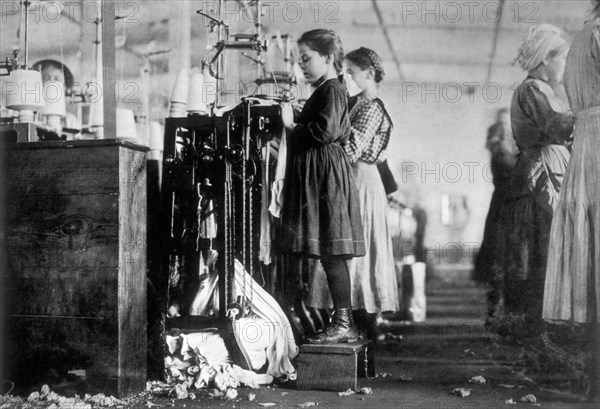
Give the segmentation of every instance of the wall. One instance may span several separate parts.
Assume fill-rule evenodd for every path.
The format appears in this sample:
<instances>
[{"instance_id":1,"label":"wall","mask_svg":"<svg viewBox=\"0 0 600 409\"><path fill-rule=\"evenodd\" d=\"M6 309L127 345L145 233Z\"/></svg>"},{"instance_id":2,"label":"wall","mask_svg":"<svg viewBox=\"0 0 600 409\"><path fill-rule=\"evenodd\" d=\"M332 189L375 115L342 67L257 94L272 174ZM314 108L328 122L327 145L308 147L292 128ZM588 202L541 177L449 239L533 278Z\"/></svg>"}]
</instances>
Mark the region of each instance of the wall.
<instances>
[{"instance_id":1,"label":"wall","mask_svg":"<svg viewBox=\"0 0 600 409\"><path fill-rule=\"evenodd\" d=\"M511 65L521 40L532 25L548 22L562 26L570 36L579 30L592 9L590 0L507 1L500 28L496 52L490 74L488 70L492 56L492 46L498 18L495 12L498 1L377 1L383 19L388 27L392 48L400 62L400 70L396 65L371 0L337 0L324 2L309 1L263 2L263 32L270 36L280 33L297 37L304 31L319 27L332 28L341 35L346 52L361 46L373 48L382 55L388 75L381 88L382 97L387 104L396 125L390 156L397 177L410 200L418 201L428 211L429 221L426 237L429 246L442 248L459 243L475 243L480 242L492 187L484 168L489 160L484 146L487 128L493 122L497 108L509 106L512 90L525 77L520 69ZM148 52L167 49L170 53L150 57L151 119L160 120L167 114L168 100L178 67L182 12L192 10L192 65L198 65L216 39L206 25L206 20L195 13L197 9L210 10L217 1L144 1L118 2L118 15L128 16L118 22L117 76L122 86L131 82L137 86L136 101L128 104L135 110L139 107L139 98L148 86L140 82L140 69ZM57 21L42 18L31 26L31 60L54 57L69 62L76 77L83 82L93 78L94 57L91 47L94 25L89 21L94 11L93 7L87 9L87 18L76 8L72 10L76 21L64 17ZM255 77L256 65L236 51L227 51L229 100L239 98L239 90L248 89ZM468 217L461 226L452 228L443 224L442 199L444 195L464 196ZM1 57L9 56L18 26L18 17L7 12L19 1L2 1L2 22ZM225 17L233 32L254 33L250 19L244 16L239 2L228 1ZM475 83L472 95L464 83ZM270 52L278 50L272 41ZM120 99L119 105L129 105Z\"/></svg>"}]
</instances>

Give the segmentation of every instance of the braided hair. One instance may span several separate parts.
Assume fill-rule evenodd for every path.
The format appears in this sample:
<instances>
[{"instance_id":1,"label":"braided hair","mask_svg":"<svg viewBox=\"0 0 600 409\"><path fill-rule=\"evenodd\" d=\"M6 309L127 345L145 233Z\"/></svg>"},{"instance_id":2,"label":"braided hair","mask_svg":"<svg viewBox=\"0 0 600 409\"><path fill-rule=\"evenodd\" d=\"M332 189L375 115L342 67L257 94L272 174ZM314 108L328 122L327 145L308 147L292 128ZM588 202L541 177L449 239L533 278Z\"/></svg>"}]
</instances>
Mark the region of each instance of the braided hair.
<instances>
[{"instance_id":1,"label":"braided hair","mask_svg":"<svg viewBox=\"0 0 600 409\"><path fill-rule=\"evenodd\" d=\"M363 70L365 70L372 67L375 72L375 82L378 83L382 81L385 75L385 72L383 66L382 61L378 54L374 51L366 47L362 47L358 49L350 52L346 55L346 59L359 67Z\"/></svg>"}]
</instances>

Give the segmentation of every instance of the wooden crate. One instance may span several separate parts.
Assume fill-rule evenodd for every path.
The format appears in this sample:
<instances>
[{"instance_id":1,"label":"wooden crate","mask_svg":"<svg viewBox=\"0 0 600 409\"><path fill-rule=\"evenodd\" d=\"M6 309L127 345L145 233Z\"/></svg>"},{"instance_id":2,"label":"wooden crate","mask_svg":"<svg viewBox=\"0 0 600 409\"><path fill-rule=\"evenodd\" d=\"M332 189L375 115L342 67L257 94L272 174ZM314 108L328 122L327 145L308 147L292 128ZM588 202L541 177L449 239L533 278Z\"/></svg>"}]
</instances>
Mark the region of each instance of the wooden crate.
<instances>
[{"instance_id":1,"label":"wooden crate","mask_svg":"<svg viewBox=\"0 0 600 409\"><path fill-rule=\"evenodd\" d=\"M116 139L22 143L8 145L6 160L6 241L7 249L6 270L1 274L5 300L4 321L6 331L4 353L7 361L8 379L16 380L18 385L64 380L70 370L85 370L85 377L79 380L85 391L110 393L124 396L145 389L146 376L146 148Z\"/></svg>"},{"instance_id":2,"label":"wooden crate","mask_svg":"<svg viewBox=\"0 0 600 409\"><path fill-rule=\"evenodd\" d=\"M300 351L297 361L297 389L302 390L317 389L321 390L344 391L349 388L356 389L358 379L366 376L373 377L375 373L374 359L372 342L367 340L362 340L352 343L321 345L304 344L300 346Z\"/></svg>"}]
</instances>

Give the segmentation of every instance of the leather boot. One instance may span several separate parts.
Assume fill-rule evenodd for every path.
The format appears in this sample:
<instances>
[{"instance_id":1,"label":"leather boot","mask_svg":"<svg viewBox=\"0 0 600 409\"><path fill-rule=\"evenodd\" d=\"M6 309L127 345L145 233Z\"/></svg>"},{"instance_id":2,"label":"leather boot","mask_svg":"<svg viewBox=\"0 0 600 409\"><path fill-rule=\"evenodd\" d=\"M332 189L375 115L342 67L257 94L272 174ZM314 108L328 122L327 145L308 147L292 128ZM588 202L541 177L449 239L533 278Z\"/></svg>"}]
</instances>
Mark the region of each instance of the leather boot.
<instances>
[{"instance_id":1,"label":"leather boot","mask_svg":"<svg viewBox=\"0 0 600 409\"><path fill-rule=\"evenodd\" d=\"M352 314L352 310L348 308L344 308L335 311L332 323L321 332L312 337L308 338L308 342L312 344L328 344L352 342L356 341L358 337L358 332L354 324Z\"/></svg>"}]
</instances>

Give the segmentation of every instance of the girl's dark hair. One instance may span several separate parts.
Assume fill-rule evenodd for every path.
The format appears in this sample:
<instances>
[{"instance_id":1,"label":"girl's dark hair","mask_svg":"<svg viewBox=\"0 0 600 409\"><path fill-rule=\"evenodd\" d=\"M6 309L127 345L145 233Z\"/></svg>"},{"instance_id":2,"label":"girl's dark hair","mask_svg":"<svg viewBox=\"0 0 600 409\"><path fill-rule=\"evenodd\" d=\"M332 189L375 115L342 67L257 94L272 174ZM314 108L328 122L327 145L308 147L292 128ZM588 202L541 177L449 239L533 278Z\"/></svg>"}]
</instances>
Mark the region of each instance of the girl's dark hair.
<instances>
[{"instance_id":1,"label":"girl's dark hair","mask_svg":"<svg viewBox=\"0 0 600 409\"><path fill-rule=\"evenodd\" d=\"M363 70L365 70L372 67L375 72L375 82L378 83L382 81L385 75L385 72L383 68L382 61L378 54L374 51L364 47L359 48L359 49L352 51L346 55L346 59L355 64Z\"/></svg>"},{"instance_id":2,"label":"girl's dark hair","mask_svg":"<svg viewBox=\"0 0 600 409\"><path fill-rule=\"evenodd\" d=\"M65 84L65 88L72 88L74 85L74 77L69 68L65 65L58 61L50 59L45 59L47 60L42 60L37 62L33 64L32 69L35 70L43 71L49 68L55 68L63 72Z\"/></svg>"},{"instance_id":3,"label":"girl's dark hair","mask_svg":"<svg viewBox=\"0 0 600 409\"><path fill-rule=\"evenodd\" d=\"M304 44L312 50L318 52L321 56L333 55L334 61L334 67L337 73L341 73L343 70L343 65L344 53L341 40L335 31L326 29L316 29L303 33L302 35L298 40L298 44Z\"/></svg>"}]
</instances>

